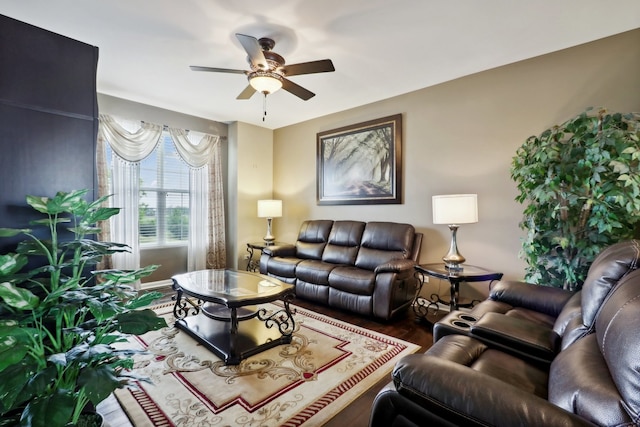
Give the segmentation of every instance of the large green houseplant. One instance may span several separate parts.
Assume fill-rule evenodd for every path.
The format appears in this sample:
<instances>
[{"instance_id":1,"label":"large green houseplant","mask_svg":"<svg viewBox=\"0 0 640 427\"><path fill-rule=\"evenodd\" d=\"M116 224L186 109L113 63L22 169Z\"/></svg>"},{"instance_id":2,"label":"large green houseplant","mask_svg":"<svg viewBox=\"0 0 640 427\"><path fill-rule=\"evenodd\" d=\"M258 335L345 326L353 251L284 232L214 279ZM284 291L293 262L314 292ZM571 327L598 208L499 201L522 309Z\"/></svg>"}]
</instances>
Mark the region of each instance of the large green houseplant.
<instances>
[{"instance_id":1,"label":"large green houseplant","mask_svg":"<svg viewBox=\"0 0 640 427\"><path fill-rule=\"evenodd\" d=\"M128 334L139 334L166 326L166 322L149 309L140 309L159 297L159 293L138 294L130 284L150 273L158 266L152 266L134 271L109 270L95 271L96 264L106 255L128 250L125 245L97 241L87 238L98 232L97 224L118 213L118 208L101 207L106 197L89 204L85 199L86 190L61 192L52 198L27 196L27 203L45 216L41 220L33 221L32 226L47 228L47 238L39 238L41 229L0 229L0 236L25 235L26 239L19 243L15 252L0 255L0 426L13 425L54 427L79 424L87 406L96 405L114 390L138 380L128 370L133 364L133 351L114 344L125 341ZM71 233L64 236L63 224Z\"/></svg>"},{"instance_id":2,"label":"large green houseplant","mask_svg":"<svg viewBox=\"0 0 640 427\"><path fill-rule=\"evenodd\" d=\"M595 256L606 246L637 235L637 227L640 222L640 115L632 113L625 114L589 109L570 120L546 130L538 136L530 136L518 150L512 161L511 174L520 193L515 200L525 205L523 220L520 225L527 233L522 245L521 255L527 263L526 279L534 283L572 290L579 289Z\"/></svg>"}]
</instances>

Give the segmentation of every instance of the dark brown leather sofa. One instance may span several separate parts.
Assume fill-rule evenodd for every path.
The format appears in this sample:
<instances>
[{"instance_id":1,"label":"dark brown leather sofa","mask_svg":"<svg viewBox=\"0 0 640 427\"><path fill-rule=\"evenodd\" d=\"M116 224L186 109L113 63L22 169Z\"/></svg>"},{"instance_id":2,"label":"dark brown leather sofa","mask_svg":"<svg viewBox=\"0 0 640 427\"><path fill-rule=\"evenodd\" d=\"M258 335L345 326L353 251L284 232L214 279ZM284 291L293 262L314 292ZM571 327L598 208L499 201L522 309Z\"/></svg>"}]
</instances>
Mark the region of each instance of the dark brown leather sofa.
<instances>
[{"instance_id":1,"label":"dark brown leather sofa","mask_svg":"<svg viewBox=\"0 0 640 427\"><path fill-rule=\"evenodd\" d=\"M296 296L355 313L387 320L408 307L415 296L417 281L414 275L414 267L418 259L423 235L415 232L413 225L390 222L372 222L320 220L307 220L301 225L295 245L272 246L264 249L260 261L260 272L296 285Z\"/></svg>"},{"instance_id":2,"label":"dark brown leather sofa","mask_svg":"<svg viewBox=\"0 0 640 427\"><path fill-rule=\"evenodd\" d=\"M453 312L434 325L434 342L451 333L464 333L475 337L483 341L521 355L543 361L549 362L562 350L578 339L593 332L597 313L610 292L619 282L621 278L640 266L640 240L629 240L609 246L598 255L591 265L581 291L574 292L515 281L500 281L493 286L488 299L478 304L468 313ZM456 320L463 317L467 320L462 323Z\"/></svg>"},{"instance_id":3,"label":"dark brown leather sofa","mask_svg":"<svg viewBox=\"0 0 640 427\"><path fill-rule=\"evenodd\" d=\"M408 356L399 361L392 374L393 381L375 397L370 426L454 426L578 426L582 425L623 426L640 425L640 290L640 242L633 240L610 246L596 258L581 291L574 293L518 282L503 281L495 285L490 296L469 313L453 312L434 326L434 344L426 353Z\"/></svg>"}]
</instances>

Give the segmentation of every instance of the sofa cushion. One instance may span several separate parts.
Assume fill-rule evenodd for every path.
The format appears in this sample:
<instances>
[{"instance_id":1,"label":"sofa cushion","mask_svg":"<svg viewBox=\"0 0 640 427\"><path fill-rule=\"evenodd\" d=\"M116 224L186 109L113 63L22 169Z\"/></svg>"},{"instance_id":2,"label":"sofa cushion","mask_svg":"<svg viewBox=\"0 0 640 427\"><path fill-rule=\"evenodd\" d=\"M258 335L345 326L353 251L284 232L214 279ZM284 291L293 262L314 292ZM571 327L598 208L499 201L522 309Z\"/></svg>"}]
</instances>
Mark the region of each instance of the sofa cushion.
<instances>
[{"instance_id":1,"label":"sofa cushion","mask_svg":"<svg viewBox=\"0 0 640 427\"><path fill-rule=\"evenodd\" d=\"M328 304L329 298L329 286L306 282L302 280L298 279L295 282L295 289L297 298L303 298L322 303L324 304Z\"/></svg>"},{"instance_id":2,"label":"sofa cushion","mask_svg":"<svg viewBox=\"0 0 640 427\"><path fill-rule=\"evenodd\" d=\"M367 316L371 315L372 311L372 297L369 295L357 295L349 292L345 292L332 287L329 287L329 294L328 303L333 307L361 314Z\"/></svg>"},{"instance_id":3,"label":"sofa cushion","mask_svg":"<svg viewBox=\"0 0 640 427\"><path fill-rule=\"evenodd\" d=\"M405 259L410 258L414 240L415 230L412 225L407 224L384 222L367 222L362 238L361 245L355 263L357 267L369 270L374 270L378 265L383 264L393 259Z\"/></svg>"},{"instance_id":4,"label":"sofa cushion","mask_svg":"<svg viewBox=\"0 0 640 427\"><path fill-rule=\"evenodd\" d=\"M348 293L360 295L370 295L373 293L375 282L375 275L372 271L360 269L355 267L338 266L332 270L329 276L329 282L331 287Z\"/></svg>"},{"instance_id":5,"label":"sofa cushion","mask_svg":"<svg viewBox=\"0 0 640 427\"><path fill-rule=\"evenodd\" d=\"M517 357L495 350L479 341L463 335L448 335L435 343L425 354L416 354L403 357L395 366L392 375L394 382L402 394L404 389L411 389L423 393L439 388L438 384L431 384L423 373L430 371L426 365L434 363L438 359L468 367L475 371L509 384L525 392L534 394L542 398L546 398L547 394L548 371L541 366L534 363L530 363ZM450 381L460 381L460 387L461 397L464 398L464 374L462 378L450 379ZM429 396L425 396L426 400L430 400Z\"/></svg>"},{"instance_id":6,"label":"sofa cushion","mask_svg":"<svg viewBox=\"0 0 640 427\"><path fill-rule=\"evenodd\" d=\"M325 248L322 257L323 261L336 264L353 265L356 258L365 226L365 222L351 221L335 221L332 228Z\"/></svg>"},{"instance_id":7,"label":"sofa cushion","mask_svg":"<svg viewBox=\"0 0 640 427\"><path fill-rule=\"evenodd\" d=\"M286 278L296 278L295 272L297 264L303 261L303 259L295 257L271 257L268 262L269 273L276 276Z\"/></svg>"},{"instance_id":8,"label":"sofa cushion","mask_svg":"<svg viewBox=\"0 0 640 427\"><path fill-rule=\"evenodd\" d=\"M322 285L329 285L329 275L331 271L337 267L338 265L316 260L304 260L297 265L296 270L296 277L301 280L307 282Z\"/></svg>"},{"instance_id":9,"label":"sofa cushion","mask_svg":"<svg viewBox=\"0 0 640 427\"><path fill-rule=\"evenodd\" d=\"M303 222L299 231L296 247L297 257L307 259L321 259L325 247L327 243L333 222L332 220L309 220Z\"/></svg>"}]
</instances>

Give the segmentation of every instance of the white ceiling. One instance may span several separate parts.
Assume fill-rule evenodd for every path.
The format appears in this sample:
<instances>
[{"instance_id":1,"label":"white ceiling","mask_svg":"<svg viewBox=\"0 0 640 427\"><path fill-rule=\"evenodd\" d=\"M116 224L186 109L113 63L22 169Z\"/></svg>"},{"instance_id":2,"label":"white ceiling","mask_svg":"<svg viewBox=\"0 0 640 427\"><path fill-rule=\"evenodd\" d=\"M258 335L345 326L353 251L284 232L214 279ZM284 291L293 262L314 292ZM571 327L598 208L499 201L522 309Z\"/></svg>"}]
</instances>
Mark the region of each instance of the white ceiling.
<instances>
[{"instance_id":1,"label":"white ceiling","mask_svg":"<svg viewBox=\"0 0 640 427\"><path fill-rule=\"evenodd\" d=\"M240 121L274 129L430 86L474 73L591 41L640 27L640 0L260 0L0 0L0 13L99 47L97 88L102 93L222 122ZM267 97L267 121L262 121L263 96L256 94L249 100L235 100L247 84L245 75L196 72L190 70L189 65L239 69L248 69L245 53L234 34L239 32L257 37L269 36L277 42L274 51L284 56L288 64L330 58L336 67L336 72L290 77L293 81L317 94L306 102L282 90Z\"/></svg>"}]
</instances>

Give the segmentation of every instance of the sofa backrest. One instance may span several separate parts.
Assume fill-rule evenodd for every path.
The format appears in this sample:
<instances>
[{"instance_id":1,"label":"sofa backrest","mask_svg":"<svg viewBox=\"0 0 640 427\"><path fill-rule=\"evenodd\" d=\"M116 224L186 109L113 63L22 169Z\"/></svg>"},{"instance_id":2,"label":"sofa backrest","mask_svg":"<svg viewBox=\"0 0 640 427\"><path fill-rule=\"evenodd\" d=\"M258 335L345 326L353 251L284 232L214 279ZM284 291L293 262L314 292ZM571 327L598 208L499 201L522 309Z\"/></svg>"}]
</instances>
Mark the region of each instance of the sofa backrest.
<instances>
[{"instance_id":1,"label":"sofa backrest","mask_svg":"<svg viewBox=\"0 0 640 427\"><path fill-rule=\"evenodd\" d=\"M640 267L640 240L628 240L607 247L597 256L590 267L586 278L581 290L565 306L555 322L554 330L562 339L562 348L565 348L577 339L593 331L597 316L608 296L624 276Z\"/></svg>"},{"instance_id":2,"label":"sofa backrest","mask_svg":"<svg viewBox=\"0 0 640 427\"><path fill-rule=\"evenodd\" d=\"M414 236L414 240L412 249L412 253L410 257L410 259L419 264L419 260L423 238L424 237L423 233L415 232Z\"/></svg>"},{"instance_id":3,"label":"sofa backrest","mask_svg":"<svg viewBox=\"0 0 640 427\"><path fill-rule=\"evenodd\" d=\"M393 259L411 259L414 246L415 229L412 225L408 224L389 222L370 222L366 224L363 234L360 248L355 263L356 267L372 270L378 266L387 262Z\"/></svg>"},{"instance_id":4,"label":"sofa backrest","mask_svg":"<svg viewBox=\"0 0 640 427\"><path fill-rule=\"evenodd\" d=\"M635 270L624 277L608 295L596 317L595 332L579 339L558 354L552 363L549 374L549 401L598 425L637 425L640 420L640 347L640 288L640 270Z\"/></svg>"},{"instance_id":5,"label":"sofa backrest","mask_svg":"<svg viewBox=\"0 0 640 427\"><path fill-rule=\"evenodd\" d=\"M588 274L582 287L582 312L583 322L585 326L592 328L604 301L614 286L628 273L640 267L640 240L629 240L612 245L603 250L595 259L589 269Z\"/></svg>"},{"instance_id":6,"label":"sofa backrest","mask_svg":"<svg viewBox=\"0 0 640 427\"><path fill-rule=\"evenodd\" d=\"M318 260L322 258L323 251L328 241L332 226L334 221L330 220L308 220L303 222L300 228L297 241L296 242L296 254L299 258L312 259Z\"/></svg>"},{"instance_id":7,"label":"sofa backrest","mask_svg":"<svg viewBox=\"0 0 640 427\"><path fill-rule=\"evenodd\" d=\"M632 415L635 423L640 422L640 283L640 270L636 270L624 278L609 297L598 314L595 327L598 346L603 356L615 385L621 396L623 404L628 413Z\"/></svg>"},{"instance_id":8,"label":"sofa backrest","mask_svg":"<svg viewBox=\"0 0 640 427\"><path fill-rule=\"evenodd\" d=\"M322 256L323 261L336 264L354 265L361 242L366 223L358 221L335 221L332 226L328 241L324 249Z\"/></svg>"}]
</instances>

